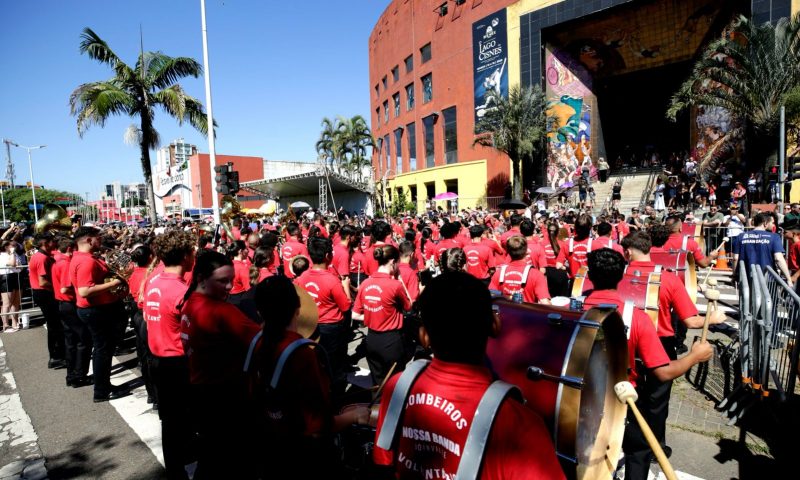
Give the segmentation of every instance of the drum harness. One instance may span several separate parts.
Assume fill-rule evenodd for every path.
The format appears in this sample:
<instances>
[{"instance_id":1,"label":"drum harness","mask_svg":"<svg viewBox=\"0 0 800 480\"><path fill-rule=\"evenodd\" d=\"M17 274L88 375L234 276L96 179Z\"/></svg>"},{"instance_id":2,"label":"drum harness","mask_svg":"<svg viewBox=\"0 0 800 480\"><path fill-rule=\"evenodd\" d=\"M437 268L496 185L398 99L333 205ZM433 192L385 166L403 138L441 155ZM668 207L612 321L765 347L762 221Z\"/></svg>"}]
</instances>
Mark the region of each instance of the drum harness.
<instances>
[{"instance_id":1,"label":"drum harness","mask_svg":"<svg viewBox=\"0 0 800 480\"><path fill-rule=\"evenodd\" d=\"M520 287L520 291L524 289L527 283L528 277L531 270L533 266L531 265L526 265L522 272L522 277ZM500 267L500 276L498 282L501 285L505 283L506 270L509 265L505 264Z\"/></svg>"},{"instance_id":2,"label":"drum harness","mask_svg":"<svg viewBox=\"0 0 800 480\"><path fill-rule=\"evenodd\" d=\"M507 397L512 396L520 402L524 401L521 391L515 386L497 379L488 388L482 397L475 412L455 478L462 480L476 480L479 475L485 451L493 424L501 405ZM407 366L395 385L382 425L378 433L376 445L383 450L391 451L399 433L405 404L415 381L431 362L427 360L416 360Z\"/></svg>"}]
</instances>

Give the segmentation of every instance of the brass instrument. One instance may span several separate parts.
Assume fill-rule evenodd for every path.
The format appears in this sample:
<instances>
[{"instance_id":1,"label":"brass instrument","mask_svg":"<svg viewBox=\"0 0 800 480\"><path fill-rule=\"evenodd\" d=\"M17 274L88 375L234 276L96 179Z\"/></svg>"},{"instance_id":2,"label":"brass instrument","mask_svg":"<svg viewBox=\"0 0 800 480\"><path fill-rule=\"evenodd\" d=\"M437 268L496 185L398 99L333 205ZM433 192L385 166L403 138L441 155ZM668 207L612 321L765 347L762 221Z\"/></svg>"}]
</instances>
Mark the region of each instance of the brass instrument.
<instances>
[{"instance_id":1,"label":"brass instrument","mask_svg":"<svg viewBox=\"0 0 800 480\"><path fill-rule=\"evenodd\" d=\"M42 233L46 231L55 230L70 231L72 226L72 222L66 211L58 205L54 204L45 204L42 209L42 214L35 226L35 233Z\"/></svg>"},{"instance_id":2,"label":"brass instrument","mask_svg":"<svg viewBox=\"0 0 800 480\"><path fill-rule=\"evenodd\" d=\"M220 212L220 221L223 228L229 241L233 241L232 224L232 220L241 213L241 206L235 198L229 195L227 195L222 197L222 204Z\"/></svg>"},{"instance_id":3,"label":"brass instrument","mask_svg":"<svg viewBox=\"0 0 800 480\"><path fill-rule=\"evenodd\" d=\"M110 250L106 255L106 266L111 274L104 279L104 283L108 283L114 279L119 279L121 283L110 290L112 294L122 297L126 295L130 292L128 281L132 273L131 264L131 257L128 252L121 250Z\"/></svg>"}]
</instances>

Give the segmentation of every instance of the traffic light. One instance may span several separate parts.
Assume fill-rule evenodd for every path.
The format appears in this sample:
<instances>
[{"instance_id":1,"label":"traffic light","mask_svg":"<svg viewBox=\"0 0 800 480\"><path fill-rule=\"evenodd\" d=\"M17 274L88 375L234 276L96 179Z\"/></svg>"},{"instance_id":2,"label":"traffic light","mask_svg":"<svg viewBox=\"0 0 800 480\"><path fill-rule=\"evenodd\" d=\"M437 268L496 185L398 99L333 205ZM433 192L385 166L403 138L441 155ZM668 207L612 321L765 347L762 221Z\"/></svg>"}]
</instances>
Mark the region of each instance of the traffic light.
<instances>
[{"instance_id":1,"label":"traffic light","mask_svg":"<svg viewBox=\"0 0 800 480\"><path fill-rule=\"evenodd\" d=\"M788 167L787 178L788 181L800 179L800 157L788 157Z\"/></svg>"},{"instance_id":2,"label":"traffic light","mask_svg":"<svg viewBox=\"0 0 800 480\"><path fill-rule=\"evenodd\" d=\"M216 187L216 191L224 195L235 195L239 190L239 172L232 170L233 163L229 162L224 165L218 165L213 168L216 173L215 180L217 184Z\"/></svg>"}]
</instances>

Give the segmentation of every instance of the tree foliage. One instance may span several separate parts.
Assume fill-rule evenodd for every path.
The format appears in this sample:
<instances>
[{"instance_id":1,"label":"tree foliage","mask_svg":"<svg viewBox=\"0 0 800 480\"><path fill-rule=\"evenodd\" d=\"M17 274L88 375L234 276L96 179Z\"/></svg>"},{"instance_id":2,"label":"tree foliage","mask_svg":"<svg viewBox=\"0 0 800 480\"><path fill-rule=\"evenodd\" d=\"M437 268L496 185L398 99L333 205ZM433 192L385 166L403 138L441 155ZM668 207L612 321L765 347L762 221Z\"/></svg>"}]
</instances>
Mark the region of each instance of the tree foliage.
<instances>
[{"instance_id":1,"label":"tree foliage","mask_svg":"<svg viewBox=\"0 0 800 480\"><path fill-rule=\"evenodd\" d=\"M349 118L338 116L333 120L326 117L322 120L322 129L319 139L315 145L319 158L324 161L332 170L346 175L358 181L364 181L363 174L364 168L370 166L371 162L367 154L367 148L374 147L375 142L370 129L365 119L359 115Z\"/></svg>"},{"instance_id":2,"label":"tree foliage","mask_svg":"<svg viewBox=\"0 0 800 480\"><path fill-rule=\"evenodd\" d=\"M507 99L494 92L490 94L495 107L488 110L476 125L476 133L475 144L493 148L508 155L512 163L512 178L514 185L514 196L522 199L522 166L532 166L535 159L541 158L546 146L547 121L545 96L538 84L532 88L515 86L511 88Z\"/></svg>"},{"instance_id":3,"label":"tree foliage","mask_svg":"<svg viewBox=\"0 0 800 480\"><path fill-rule=\"evenodd\" d=\"M155 108L159 107L182 125L185 121L206 136L208 129L206 113L200 101L188 95L177 81L186 77L198 77L202 72L202 66L190 57L171 57L159 52L141 52L134 67L129 66L118 57L105 41L89 28L84 28L79 47L80 52L112 68L115 76L107 80L82 84L73 91L69 100L71 112L77 119L78 134L82 137L91 125L103 127L109 117L118 115L138 118L138 125L131 125L125 133L126 141L139 143L141 166L148 191L149 205L155 205L150 157L150 150L157 148L160 142L158 133L154 127ZM150 210L151 221L156 222L155 209Z\"/></svg>"},{"instance_id":4,"label":"tree foliage","mask_svg":"<svg viewBox=\"0 0 800 480\"><path fill-rule=\"evenodd\" d=\"M763 161L768 154L776 151L780 108L787 94L800 85L800 15L781 19L776 24L766 23L757 25L744 15L734 20L722 37L710 43L702 55L696 62L689 77L673 96L666 116L674 121L679 112L691 107L720 107L726 109L736 121L726 134L723 142L719 142L719 148L730 148L731 144L746 140L751 161ZM701 168L717 154L717 149L709 149Z\"/></svg>"},{"instance_id":5,"label":"tree foliage","mask_svg":"<svg viewBox=\"0 0 800 480\"><path fill-rule=\"evenodd\" d=\"M34 221L34 212L30 207L33 203L33 194L30 188L16 188L3 191L5 215L7 221L20 222L30 222ZM62 191L38 188L36 190L36 202L40 210L44 204L68 201L73 201L76 203L82 203L81 196L73 193ZM59 203L62 207L67 208L67 205Z\"/></svg>"}]
</instances>

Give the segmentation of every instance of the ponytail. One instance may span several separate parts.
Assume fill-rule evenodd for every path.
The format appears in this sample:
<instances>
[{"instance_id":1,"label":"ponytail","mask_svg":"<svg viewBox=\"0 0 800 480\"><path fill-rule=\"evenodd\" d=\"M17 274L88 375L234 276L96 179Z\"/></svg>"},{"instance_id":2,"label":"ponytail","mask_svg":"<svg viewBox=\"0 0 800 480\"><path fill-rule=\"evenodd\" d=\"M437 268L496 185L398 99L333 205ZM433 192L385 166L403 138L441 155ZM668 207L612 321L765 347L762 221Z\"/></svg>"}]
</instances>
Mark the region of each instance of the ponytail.
<instances>
[{"instance_id":1,"label":"ponytail","mask_svg":"<svg viewBox=\"0 0 800 480\"><path fill-rule=\"evenodd\" d=\"M377 261L379 266L385 265L391 260L399 261L399 250L392 245L381 245L374 248L373 255L374 259Z\"/></svg>"},{"instance_id":2,"label":"ponytail","mask_svg":"<svg viewBox=\"0 0 800 480\"><path fill-rule=\"evenodd\" d=\"M194 267L192 273L192 279L188 289L182 300L178 305L178 310L181 310L190 296L195 292L201 279L204 280L210 277L216 269L226 266L232 266L232 261L226 256L218 252L211 250L205 250L197 254Z\"/></svg>"}]
</instances>

